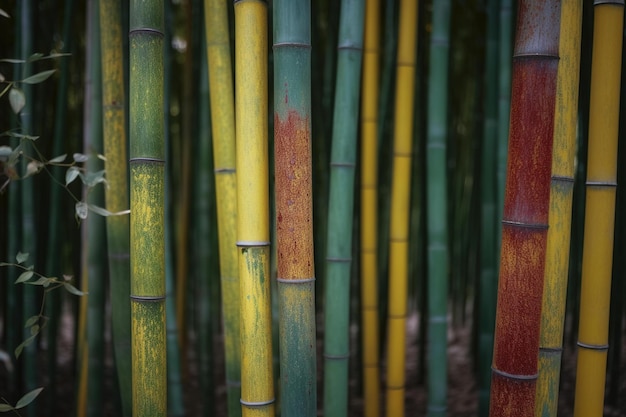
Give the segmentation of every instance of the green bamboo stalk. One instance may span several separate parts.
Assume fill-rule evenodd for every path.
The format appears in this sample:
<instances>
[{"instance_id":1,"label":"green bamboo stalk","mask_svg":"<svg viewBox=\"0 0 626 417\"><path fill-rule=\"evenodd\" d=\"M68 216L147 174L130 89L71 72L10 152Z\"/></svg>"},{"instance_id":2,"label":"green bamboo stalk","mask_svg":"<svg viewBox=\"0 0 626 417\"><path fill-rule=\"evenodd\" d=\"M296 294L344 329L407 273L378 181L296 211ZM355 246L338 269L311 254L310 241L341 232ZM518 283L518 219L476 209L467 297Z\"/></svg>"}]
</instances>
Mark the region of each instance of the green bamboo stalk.
<instances>
[{"instance_id":1,"label":"green bamboo stalk","mask_svg":"<svg viewBox=\"0 0 626 417\"><path fill-rule=\"evenodd\" d=\"M49 385L45 391L47 408L51 414L54 410L53 406L57 401L57 352L57 337L61 313L61 291L52 291L47 294L46 303L46 315L49 320L45 331L48 342L48 365ZM62 216L62 210L66 207L61 200L63 191L62 187L54 185L50 187L48 233L46 266L45 270L47 276L55 276L59 271L61 265L60 256L54 255L62 240L63 233L61 227L63 223ZM59 61L59 79L56 98L52 156L61 155L65 144L64 137L67 133L68 88L70 71L69 69L70 59L64 58ZM64 3L63 17L62 40L65 52L72 52L74 47L74 36L71 32L75 1L69 0ZM54 182L64 184L62 167L51 167L50 172Z\"/></svg>"},{"instance_id":2,"label":"green bamboo stalk","mask_svg":"<svg viewBox=\"0 0 626 417\"><path fill-rule=\"evenodd\" d=\"M577 121L582 13L582 0L569 0L561 2L561 17L559 53L560 58L557 79L557 85L550 202L549 225L547 240L546 261L542 307L542 314L535 413L536 417L555 417L557 413L560 372L569 262L572 201L574 186Z\"/></svg>"},{"instance_id":3,"label":"green bamboo stalk","mask_svg":"<svg viewBox=\"0 0 626 417\"><path fill-rule=\"evenodd\" d=\"M275 406L272 355L272 318L270 292L269 196L267 110L267 6L265 2L254 0L235 0L235 68L236 164L238 168L237 183L237 241L240 279L241 333L241 394L242 416L274 416Z\"/></svg>"},{"instance_id":4,"label":"green bamboo stalk","mask_svg":"<svg viewBox=\"0 0 626 417\"><path fill-rule=\"evenodd\" d=\"M490 416L528 416L534 414L542 301L547 241L552 153L559 45L560 2L531 0L520 3L513 61L510 144L503 218L503 227L491 388Z\"/></svg>"},{"instance_id":5,"label":"green bamboo stalk","mask_svg":"<svg viewBox=\"0 0 626 417\"><path fill-rule=\"evenodd\" d=\"M197 134L195 138L194 163L196 167L193 187L193 231L192 236L194 244L193 261L195 296L196 335L198 335L197 354L199 364L201 389L205 394L202 399L204 416L213 416L216 412L216 386L217 382L213 376L213 370L215 366L213 340L218 328L216 320L219 314L218 267L219 256L216 250L218 243L215 192L215 179L213 171L213 159L211 129L211 118L203 117L198 120ZM209 103L210 97L206 48L206 37L203 36L200 43L200 62L199 93L197 109L201 115L210 114ZM200 24L202 31L204 31L204 25ZM202 12L193 14L201 16Z\"/></svg>"},{"instance_id":6,"label":"green bamboo stalk","mask_svg":"<svg viewBox=\"0 0 626 417\"><path fill-rule=\"evenodd\" d=\"M164 174L165 162L163 108L163 1L156 0L148 2L132 1L130 8L130 186L131 225L130 230L131 264L131 299L133 415L139 417L165 416L167 411L165 296L164 205Z\"/></svg>"},{"instance_id":7,"label":"green bamboo stalk","mask_svg":"<svg viewBox=\"0 0 626 417\"><path fill-rule=\"evenodd\" d=\"M315 284L312 209L311 106L311 6L309 0L290 1L278 0L274 4L274 26L273 30L274 54L274 105L275 167L277 278L279 311L281 416L316 416L317 396L315 306Z\"/></svg>"},{"instance_id":8,"label":"green bamboo stalk","mask_svg":"<svg viewBox=\"0 0 626 417\"><path fill-rule=\"evenodd\" d=\"M237 204L236 193L234 100L227 5L226 0L205 0L205 22L209 71L209 86L213 141L213 148L219 241L220 273L223 318L228 414L231 417L241 416L241 377L239 324L240 318L239 303L239 278L237 262L236 235Z\"/></svg>"},{"instance_id":9,"label":"green bamboo stalk","mask_svg":"<svg viewBox=\"0 0 626 417\"><path fill-rule=\"evenodd\" d=\"M21 181L21 199L22 233L21 252L29 254L29 262L36 264L37 260L37 242L36 237L34 179L32 176ZM32 0L24 0L20 5L20 23L21 37L20 54L22 59L26 60L33 52L33 18L34 10ZM23 386L24 392L28 392L36 388L37 382L36 343L31 343L23 351ZM26 104L19 114L21 133L29 135L33 133L33 112L35 108L33 101L34 97L33 86L23 83L22 88ZM23 301L23 317L30 317L32 312L37 306L36 288L32 286L25 286L22 293ZM22 154L33 155L33 146L29 140L21 140ZM22 79L31 75L32 65L25 62L22 66ZM26 416L34 417L38 411L36 406L27 407ZM29 328L24 327L21 340L26 340L30 335ZM23 171L25 172L28 161L25 157L22 161Z\"/></svg>"},{"instance_id":10,"label":"green bamboo stalk","mask_svg":"<svg viewBox=\"0 0 626 417\"><path fill-rule=\"evenodd\" d=\"M112 212L127 210L129 203L127 155L124 76L124 62L122 46L122 33L121 0L100 0L100 19L102 52L103 130L104 152L106 159L105 166L108 185L105 191L106 209ZM129 216L109 216L107 220L107 233L112 332L115 362L123 416L130 417L132 413L131 364L131 350L130 301Z\"/></svg>"},{"instance_id":11,"label":"green bamboo stalk","mask_svg":"<svg viewBox=\"0 0 626 417\"><path fill-rule=\"evenodd\" d=\"M447 405L447 303L448 281L447 201L446 154L447 128L447 104L448 88L447 84L450 17L450 1L441 0L433 3L433 31L431 36L428 105L428 122L426 162L427 166L427 223L428 245L428 334L429 344L428 377L427 381L428 393L427 416L432 417L446 415Z\"/></svg>"},{"instance_id":12,"label":"green bamboo stalk","mask_svg":"<svg viewBox=\"0 0 626 417\"><path fill-rule=\"evenodd\" d=\"M495 321L495 304L497 289L497 254L496 232L497 228L496 177L496 158L498 127L498 85L497 80L498 62L498 45L499 25L498 12L499 0L489 0L487 4L487 32L485 64L485 116L483 142L482 143L480 185L482 205L481 210L480 255L481 270L478 286L477 306L478 310L478 358L477 370L479 389L479 405L478 416L483 417L488 415L491 372L491 361L493 354L493 336Z\"/></svg>"},{"instance_id":13,"label":"green bamboo stalk","mask_svg":"<svg viewBox=\"0 0 626 417\"><path fill-rule=\"evenodd\" d=\"M105 293L104 289L106 269L105 265L106 259L103 255L106 251L106 223L104 217L91 213L82 225L82 272L81 277L87 281L88 294L85 298L86 304L86 326L84 351L80 353L88 358L81 364L87 368L87 372L80 373L86 380L85 402L83 407L78 409L78 415L85 415L92 417L102 415L103 402L104 362L104 309ZM84 154L89 155L85 167L88 172L96 172L104 169L103 162L96 156L102 153L103 142L102 91L101 41L99 23L99 6L96 0L90 0L87 5L87 31L88 43L86 63L87 71L84 108ZM85 189L84 196L86 202L100 207L104 206L104 190L101 185L91 190Z\"/></svg>"},{"instance_id":14,"label":"green bamboo stalk","mask_svg":"<svg viewBox=\"0 0 626 417\"><path fill-rule=\"evenodd\" d=\"M355 170L359 93L363 42L364 2L359 0L343 0L341 6L338 45L337 81L335 92L331 159L330 166L330 188L328 214L326 280L324 285L325 293L324 384L324 412L327 417L345 416L348 410L349 304L350 272L352 264L352 240L353 194Z\"/></svg>"}]
</instances>

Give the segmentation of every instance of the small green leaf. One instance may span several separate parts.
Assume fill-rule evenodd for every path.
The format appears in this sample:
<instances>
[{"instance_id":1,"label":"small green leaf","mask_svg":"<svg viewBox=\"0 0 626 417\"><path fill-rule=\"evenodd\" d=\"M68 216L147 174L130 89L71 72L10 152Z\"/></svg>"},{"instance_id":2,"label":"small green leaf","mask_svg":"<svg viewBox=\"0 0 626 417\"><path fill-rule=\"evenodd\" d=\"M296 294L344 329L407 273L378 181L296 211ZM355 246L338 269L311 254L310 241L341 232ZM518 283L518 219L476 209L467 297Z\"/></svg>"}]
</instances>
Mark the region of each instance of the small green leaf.
<instances>
[{"instance_id":1,"label":"small green leaf","mask_svg":"<svg viewBox=\"0 0 626 417\"><path fill-rule=\"evenodd\" d=\"M81 219L83 219L83 220L87 218L89 209L87 203L80 201L76 203L75 208L76 215Z\"/></svg>"},{"instance_id":2,"label":"small green leaf","mask_svg":"<svg viewBox=\"0 0 626 417\"><path fill-rule=\"evenodd\" d=\"M0 15L6 17L6 18L10 18L9 14L4 10L2 9L0 9Z\"/></svg>"},{"instance_id":3,"label":"small green leaf","mask_svg":"<svg viewBox=\"0 0 626 417\"><path fill-rule=\"evenodd\" d=\"M78 296L82 296L86 294L85 292L79 290L75 287L69 283L68 284L67 282L63 284L65 289L70 293Z\"/></svg>"},{"instance_id":4,"label":"small green leaf","mask_svg":"<svg viewBox=\"0 0 626 417\"><path fill-rule=\"evenodd\" d=\"M31 403L41 392L43 389L43 387L40 387L31 391L23 396L18 401L15 406L16 410L24 407Z\"/></svg>"},{"instance_id":5,"label":"small green leaf","mask_svg":"<svg viewBox=\"0 0 626 417\"><path fill-rule=\"evenodd\" d=\"M39 332L40 330L40 326L37 324L34 325L30 327L30 332L32 336L36 336Z\"/></svg>"},{"instance_id":6,"label":"small green leaf","mask_svg":"<svg viewBox=\"0 0 626 417\"><path fill-rule=\"evenodd\" d=\"M17 59L0 59L0 62L3 62L17 64L23 63L27 62L25 60Z\"/></svg>"},{"instance_id":7,"label":"small green leaf","mask_svg":"<svg viewBox=\"0 0 626 417\"><path fill-rule=\"evenodd\" d=\"M18 253L16 256L16 260L18 264L21 264L25 262L28 258L29 257L29 253L25 253L19 252Z\"/></svg>"},{"instance_id":8,"label":"small green leaf","mask_svg":"<svg viewBox=\"0 0 626 417\"><path fill-rule=\"evenodd\" d=\"M105 173L105 169L100 171L94 172L90 172L85 175L84 182L88 187L93 187L99 183L106 183L106 179L104 177Z\"/></svg>"},{"instance_id":9,"label":"small green leaf","mask_svg":"<svg viewBox=\"0 0 626 417\"><path fill-rule=\"evenodd\" d=\"M28 84L35 84L40 83L44 81L50 77L57 70L46 70L33 75L26 78L26 79L22 80L23 83Z\"/></svg>"},{"instance_id":10,"label":"small green leaf","mask_svg":"<svg viewBox=\"0 0 626 417\"><path fill-rule=\"evenodd\" d=\"M24 328L29 327L38 322L39 320L39 316L37 315L33 316L32 316L26 320L24 327Z\"/></svg>"},{"instance_id":11,"label":"small green leaf","mask_svg":"<svg viewBox=\"0 0 626 417\"><path fill-rule=\"evenodd\" d=\"M74 161L78 163L86 162L88 160L88 156L84 154L80 153L74 153L73 156Z\"/></svg>"},{"instance_id":12,"label":"small green leaf","mask_svg":"<svg viewBox=\"0 0 626 417\"><path fill-rule=\"evenodd\" d=\"M15 282L15 284L20 283L22 283L28 281L33 275L33 271L26 271L22 273Z\"/></svg>"},{"instance_id":13,"label":"small green leaf","mask_svg":"<svg viewBox=\"0 0 626 417\"><path fill-rule=\"evenodd\" d=\"M4 161L8 161L9 158L13 151L11 147L7 146L0 146L0 160Z\"/></svg>"},{"instance_id":14,"label":"small green leaf","mask_svg":"<svg viewBox=\"0 0 626 417\"><path fill-rule=\"evenodd\" d=\"M13 132L9 131L10 132L3 132L3 135L20 139L26 139L35 141L40 137L38 136L34 136L21 133L17 132Z\"/></svg>"},{"instance_id":15,"label":"small green leaf","mask_svg":"<svg viewBox=\"0 0 626 417\"><path fill-rule=\"evenodd\" d=\"M21 354L23 350L26 346L30 345L36 337L36 335L31 335L19 345L17 347L14 352L15 352L15 357L18 358Z\"/></svg>"},{"instance_id":16,"label":"small green leaf","mask_svg":"<svg viewBox=\"0 0 626 417\"><path fill-rule=\"evenodd\" d=\"M48 163L52 164L59 163L63 162L66 158L68 154L63 154L49 160Z\"/></svg>"},{"instance_id":17,"label":"small green leaf","mask_svg":"<svg viewBox=\"0 0 626 417\"><path fill-rule=\"evenodd\" d=\"M36 280L37 281L32 282L28 282L28 284L35 285L41 285L45 287L46 287L49 285L50 281L50 279L45 277L41 277Z\"/></svg>"},{"instance_id":18,"label":"small green leaf","mask_svg":"<svg viewBox=\"0 0 626 417\"><path fill-rule=\"evenodd\" d=\"M44 58L44 54L40 53L33 53L27 60L27 62L34 62Z\"/></svg>"},{"instance_id":19,"label":"small green leaf","mask_svg":"<svg viewBox=\"0 0 626 417\"><path fill-rule=\"evenodd\" d=\"M9 92L9 101L12 109L15 114L19 114L26 104L25 97L24 93L19 89L13 86Z\"/></svg>"},{"instance_id":20,"label":"small green leaf","mask_svg":"<svg viewBox=\"0 0 626 417\"><path fill-rule=\"evenodd\" d=\"M0 412L7 412L14 411L15 409L15 408L8 404L0 404Z\"/></svg>"},{"instance_id":21,"label":"small green leaf","mask_svg":"<svg viewBox=\"0 0 626 417\"><path fill-rule=\"evenodd\" d=\"M35 160L31 161L27 164L26 172L22 178L26 178L33 175L38 173L43 167L44 166L41 162Z\"/></svg>"},{"instance_id":22,"label":"small green leaf","mask_svg":"<svg viewBox=\"0 0 626 417\"><path fill-rule=\"evenodd\" d=\"M72 166L66 171L65 182L66 182L66 186L73 182L80 174L80 172L79 168Z\"/></svg>"},{"instance_id":23,"label":"small green leaf","mask_svg":"<svg viewBox=\"0 0 626 417\"><path fill-rule=\"evenodd\" d=\"M113 216L125 215L130 213L130 210L125 210L118 212L111 212L101 207L89 204L91 205L88 206L90 210L97 214L104 216L104 217Z\"/></svg>"}]
</instances>

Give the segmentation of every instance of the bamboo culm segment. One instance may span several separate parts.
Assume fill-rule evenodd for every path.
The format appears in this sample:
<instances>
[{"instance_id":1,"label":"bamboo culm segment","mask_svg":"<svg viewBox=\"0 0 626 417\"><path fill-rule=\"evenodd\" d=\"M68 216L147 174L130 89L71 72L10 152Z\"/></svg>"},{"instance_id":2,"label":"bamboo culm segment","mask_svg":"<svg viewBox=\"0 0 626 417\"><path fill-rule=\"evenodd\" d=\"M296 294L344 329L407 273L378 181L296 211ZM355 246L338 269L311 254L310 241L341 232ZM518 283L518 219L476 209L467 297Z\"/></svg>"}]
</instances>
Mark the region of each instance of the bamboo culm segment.
<instances>
[{"instance_id":1,"label":"bamboo culm segment","mask_svg":"<svg viewBox=\"0 0 626 417\"><path fill-rule=\"evenodd\" d=\"M344 0L341 4L338 46L337 81L335 92L330 175L330 185L328 215L327 254L326 281L324 285L325 292L324 387L324 412L327 417L346 416L348 408L348 401L349 311L349 297L352 243L353 193L354 186L359 94L362 55L364 3L358 0Z\"/></svg>"},{"instance_id":2,"label":"bamboo culm segment","mask_svg":"<svg viewBox=\"0 0 626 417\"><path fill-rule=\"evenodd\" d=\"M130 130L130 210L131 300L133 415L137 417L150 417L167 416L167 381L165 295L165 197L165 160L163 92L164 73L163 58L163 1L141 2L134 0L130 6Z\"/></svg>"},{"instance_id":3,"label":"bamboo culm segment","mask_svg":"<svg viewBox=\"0 0 626 417\"><path fill-rule=\"evenodd\" d=\"M240 347L240 285L237 259L238 255L236 244L237 235L237 215L235 129L234 122L234 99L227 5L227 0L205 0L205 20L209 74L209 86L211 105L211 113L217 208L221 290L224 327L224 344L229 417L241 416L241 370Z\"/></svg>"},{"instance_id":4,"label":"bamboo culm segment","mask_svg":"<svg viewBox=\"0 0 626 417\"><path fill-rule=\"evenodd\" d=\"M270 261L269 236L268 156L267 117L267 6L265 2L254 0L243 0L234 2L235 16L235 94L237 187L237 239L239 263L241 315L240 321L241 353L241 400L243 416L273 416L275 407L272 360L272 338L269 265Z\"/></svg>"},{"instance_id":5,"label":"bamboo culm segment","mask_svg":"<svg viewBox=\"0 0 626 417\"><path fill-rule=\"evenodd\" d=\"M119 212L129 208L129 196L127 175L126 126L124 107L125 98L123 76L123 50L118 46L122 44L121 2L117 0L100 0L100 17L102 53L102 72L103 104L102 108L104 153L106 157L105 165L108 185L105 189L106 209L112 212ZM110 278L112 334L118 382L122 401L122 415L128 417L132 414L131 345L130 304L128 300L130 295L129 216L108 216L106 220L109 270Z\"/></svg>"},{"instance_id":6,"label":"bamboo culm segment","mask_svg":"<svg viewBox=\"0 0 626 417\"><path fill-rule=\"evenodd\" d=\"M317 392L314 272L311 130L311 46L310 34L311 6L309 0L276 0L273 5L274 17L274 123L277 260L279 311L280 372L281 390L281 416L312 417L317 416Z\"/></svg>"},{"instance_id":7,"label":"bamboo culm segment","mask_svg":"<svg viewBox=\"0 0 626 417\"><path fill-rule=\"evenodd\" d=\"M490 416L528 416L534 413L542 297L548 220L553 135L559 38L560 2L527 1L520 3L513 66L511 114L507 176L504 204L501 258L491 390Z\"/></svg>"},{"instance_id":8,"label":"bamboo culm segment","mask_svg":"<svg viewBox=\"0 0 626 417\"><path fill-rule=\"evenodd\" d=\"M580 57L580 46L582 26L582 2L578 0L562 1L559 49L560 57L557 78L556 106L555 113L549 217L543 297L535 413L535 417L553 417L557 415L560 370L565 313L570 246L570 236L575 167L576 138Z\"/></svg>"},{"instance_id":9,"label":"bamboo culm segment","mask_svg":"<svg viewBox=\"0 0 626 417\"><path fill-rule=\"evenodd\" d=\"M594 26L590 102L589 135L582 272L578 350L574 413L576 417L598 417L603 415L604 391L608 345L609 319L617 171L617 148L618 136L623 33L624 1L606 2L594 1Z\"/></svg>"},{"instance_id":10,"label":"bamboo culm segment","mask_svg":"<svg viewBox=\"0 0 626 417\"><path fill-rule=\"evenodd\" d=\"M381 403L379 349L378 269L377 251L378 227L378 108L380 69L379 61L380 25L379 21L380 9L380 0L366 0L361 111L361 260L361 281L363 376L364 417L379 417L381 412Z\"/></svg>"},{"instance_id":11,"label":"bamboo culm segment","mask_svg":"<svg viewBox=\"0 0 626 417\"><path fill-rule=\"evenodd\" d=\"M431 36L429 88L428 95L428 121L426 163L427 188L426 203L428 253L427 257L428 273L428 314L429 366L427 382L428 389L427 412L428 417L445 416L447 408L447 297L448 290L447 187L446 157L448 84L447 78L448 68L450 20L450 1L441 0L433 4L433 32Z\"/></svg>"},{"instance_id":12,"label":"bamboo culm segment","mask_svg":"<svg viewBox=\"0 0 626 417\"><path fill-rule=\"evenodd\" d=\"M389 296L388 309L389 331L387 386L387 406L386 415L390 417L404 417L405 388L406 318L407 314L409 225L413 131L414 88L417 35L417 2L412 0L402 0L400 6L399 44L398 46L395 115L393 174L392 181L389 259Z\"/></svg>"}]
</instances>

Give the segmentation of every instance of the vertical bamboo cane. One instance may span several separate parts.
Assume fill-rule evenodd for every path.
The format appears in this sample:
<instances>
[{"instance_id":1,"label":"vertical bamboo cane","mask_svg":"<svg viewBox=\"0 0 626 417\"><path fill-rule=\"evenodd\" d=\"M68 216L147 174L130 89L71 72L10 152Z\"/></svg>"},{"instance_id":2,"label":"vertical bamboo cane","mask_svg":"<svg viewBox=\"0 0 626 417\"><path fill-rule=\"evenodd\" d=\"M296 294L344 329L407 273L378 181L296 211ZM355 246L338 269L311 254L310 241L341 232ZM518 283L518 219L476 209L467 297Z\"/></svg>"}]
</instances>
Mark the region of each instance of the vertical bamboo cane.
<instances>
[{"instance_id":1,"label":"vertical bamboo cane","mask_svg":"<svg viewBox=\"0 0 626 417\"><path fill-rule=\"evenodd\" d=\"M589 127L589 135L584 239L577 368L574 415L578 417L594 417L603 415L607 351L614 227L617 163L617 140L618 136L621 74L621 57L623 38L624 1L605 1L595 0L594 5L594 25Z\"/></svg>"},{"instance_id":2,"label":"vertical bamboo cane","mask_svg":"<svg viewBox=\"0 0 626 417\"><path fill-rule=\"evenodd\" d=\"M560 370L561 362L569 261L573 187L574 183L579 79L580 49L582 22L582 0L563 0L561 6L561 18L559 48L560 59L558 64L552 169L549 217L543 297L535 416L553 417L557 415Z\"/></svg>"},{"instance_id":3,"label":"vertical bamboo cane","mask_svg":"<svg viewBox=\"0 0 626 417\"><path fill-rule=\"evenodd\" d=\"M504 207L500 277L499 281L491 388L490 417L531 416L534 412L541 312L549 206L550 184L559 39L560 1L523 1L519 4L513 68L510 139Z\"/></svg>"},{"instance_id":4,"label":"vertical bamboo cane","mask_svg":"<svg viewBox=\"0 0 626 417\"><path fill-rule=\"evenodd\" d=\"M330 186L328 216L327 257L325 292L324 385L324 414L329 417L346 416L348 407L349 310L349 297L352 244L353 195L355 169L358 107L362 52L364 5L363 0L343 0L341 4L338 50L337 81L335 92L332 143L330 170Z\"/></svg>"},{"instance_id":5,"label":"vertical bamboo cane","mask_svg":"<svg viewBox=\"0 0 626 417\"><path fill-rule=\"evenodd\" d=\"M380 0L366 0L364 42L361 117L361 267L361 287L363 375L364 416L369 417L379 417L381 410L379 347L378 266L377 254L378 248L378 107L380 69L379 59L380 27Z\"/></svg>"},{"instance_id":6,"label":"vertical bamboo cane","mask_svg":"<svg viewBox=\"0 0 626 417\"><path fill-rule=\"evenodd\" d=\"M428 275L428 322L429 364L427 384L429 392L428 396L427 413L429 417L445 415L447 407L447 308L448 286L448 224L447 194L448 182L446 168L448 81L448 63L450 16L450 1L440 0L433 4L433 31L431 37L430 64L428 102L428 124L426 157L427 173L427 193Z\"/></svg>"},{"instance_id":7,"label":"vertical bamboo cane","mask_svg":"<svg viewBox=\"0 0 626 417\"><path fill-rule=\"evenodd\" d=\"M408 289L408 249L413 131L415 67L416 55L418 2L414 0L401 0L400 7L399 37L397 59L393 171L392 175L389 265L388 341L387 362L387 403L386 416L391 417L404 417L407 295Z\"/></svg>"},{"instance_id":8,"label":"vertical bamboo cane","mask_svg":"<svg viewBox=\"0 0 626 417\"><path fill-rule=\"evenodd\" d=\"M102 59L103 131L104 153L107 158L105 164L108 185L105 190L106 209L112 212L127 210L129 204L126 127L124 81L123 66L121 0L100 0L100 16ZM107 227L109 278L111 305L112 335L117 376L121 399L122 416L128 417L132 415L131 348L130 303L128 298L130 293L129 216L111 216L106 219Z\"/></svg>"},{"instance_id":9,"label":"vertical bamboo cane","mask_svg":"<svg viewBox=\"0 0 626 417\"><path fill-rule=\"evenodd\" d=\"M269 266L270 260L269 227L267 105L267 6L264 1L252 0L236 0L234 4L235 12L235 75L236 165L239 171L237 177L237 239L240 281L241 325L241 394L242 416L273 416L275 405L273 381L270 282Z\"/></svg>"},{"instance_id":10,"label":"vertical bamboo cane","mask_svg":"<svg viewBox=\"0 0 626 417\"><path fill-rule=\"evenodd\" d=\"M280 348L281 416L316 417L317 395L315 310L315 280L313 251L311 129L311 8L309 0L275 0L274 7L274 103L276 221L278 289L280 314L279 319Z\"/></svg>"},{"instance_id":11,"label":"vertical bamboo cane","mask_svg":"<svg viewBox=\"0 0 626 417\"><path fill-rule=\"evenodd\" d=\"M165 310L164 178L165 162L163 95L163 0L143 1L133 0L130 6L130 155L131 214L130 235L131 259L131 298L133 415L137 417L163 417L167 414L166 341Z\"/></svg>"},{"instance_id":12,"label":"vertical bamboo cane","mask_svg":"<svg viewBox=\"0 0 626 417\"><path fill-rule=\"evenodd\" d=\"M211 104L211 111L218 224L221 285L224 327L224 336L228 413L232 417L241 415L241 406L239 402L241 394L240 338L239 334L240 310L240 296L236 241L237 225L237 201L236 192L234 100L227 6L226 0L205 0L205 17L209 71L209 88Z\"/></svg>"}]
</instances>

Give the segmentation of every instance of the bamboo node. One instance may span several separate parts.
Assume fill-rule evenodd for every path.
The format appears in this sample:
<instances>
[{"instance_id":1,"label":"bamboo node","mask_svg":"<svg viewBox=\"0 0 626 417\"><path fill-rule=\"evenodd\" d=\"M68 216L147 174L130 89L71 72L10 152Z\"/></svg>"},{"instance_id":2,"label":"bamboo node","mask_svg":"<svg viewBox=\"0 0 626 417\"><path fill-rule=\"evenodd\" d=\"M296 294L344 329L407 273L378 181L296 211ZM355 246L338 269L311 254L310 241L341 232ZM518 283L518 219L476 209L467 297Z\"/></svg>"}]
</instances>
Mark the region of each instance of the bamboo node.
<instances>
[{"instance_id":1,"label":"bamboo node","mask_svg":"<svg viewBox=\"0 0 626 417\"><path fill-rule=\"evenodd\" d=\"M270 246L270 242L268 241L237 241L236 244L237 247L245 248L252 247L261 247Z\"/></svg>"},{"instance_id":2,"label":"bamboo node","mask_svg":"<svg viewBox=\"0 0 626 417\"><path fill-rule=\"evenodd\" d=\"M276 278L277 282L281 283L296 284L300 284L305 283L314 282L316 278L312 277L313 278L298 278L294 279L282 278Z\"/></svg>"},{"instance_id":3,"label":"bamboo node","mask_svg":"<svg viewBox=\"0 0 626 417\"><path fill-rule=\"evenodd\" d=\"M493 367L491 367L492 372L496 374L507 378L519 380L533 380L538 378L538 374L526 375L514 374L508 373L504 371L499 370Z\"/></svg>"},{"instance_id":4,"label":"bamboo node","mask_svg":"<svg viewBox=\"0 0 626 417\"><path fill-rule=\"evenodd\" d=\"M130 298L132 301L143 302L158 302L166 300L166 296L148 296L132 295L131 293Z\"/></svg>"},{"instance_id":5,"label":"bamboo node","mask_svg":"<svg viewBox=\"0 0 626 417\"><path fill-rule=\"evenodd\" d=\"M325 359L334 360L344 360L349 358L350 356L349 354L341 355L332 355L325 353L324 352L323 356Z\"/></svg>"},{"instance_id":6,"label":"bamboo node","mask_svg":"<svg viewBox=\"0 0 626 417\"><path fill-rule=\"evenodd\" d=\"M613 187L617 187L617 182L615 181L586 181L586 186L593 187L601 187L599 188L606 187L610 188Z\"/></svg>"},{"instance_id":7,"label":"bamboo node","mask_svg":"<svg viewBox=\"0 0 626 417\"><path fill-rule=\"evenodd\" d=\"M249 402L242 399L240 399L240 403L245 406L250 407L261 407L273 404L275 401L274 397L271 399L266 401L254 402Z\"/></svg>"},{"instance_id":8,"label":"bamboo node","mask_svg":"<svg viewBox=\"0 0 626 417\"><path fill-rule=\"evenodd\" d=\"M580 347L586 349L598 351L604 351L609 349L609 345L607 344L597 345L593 344L589 344L578 341L577 344Z\"/></svg>"},{"instance_id":9,"label":"bamboo node","mask_svg":"<svg viewBox=\"0 0 626 417\"><path fill-rule=\"evenodd\" d=\"M164 35L163 31L153 28L141 27L143 28L136 28L129 30L129 36L136 33L147 33L159 35L159 36L164 37Z\"/></svg>"},{"instance_id":10,"label":"bamboo node","mask_svg":"<svg viewBox=\"0 0 626 417\"><path fill-rule=\"evenodd\" d=\"M351 262L352 260L352 258L342 258L332 257L328 257L325 259L329 262L345 262L343 263Z\"/></svg>"},{"instance_id":11,"label":"bamboo node","mask_svg":"<svg viewBox=\"0 0 626 417\"><path fill-rule=\"evenodd\" d=\"M311 44L309 43L297 42L277 42L273 44L273 49L278 48L287 47L291 47L307 49L311 49Z\"/></svg>"},{"instance_id":12,"label":"bamboo node","mask_svg":"<svg viewBox=\"0 0 626 417\"><path fill-rule=\"evenodd\" d=\"M510 226L523 228L534 229L538 229L543 230L548 229L548 225L547 224L535 223L527 223L509 220L502 220L502 224L505 226Z\"/></svg>"}]
</instances>

